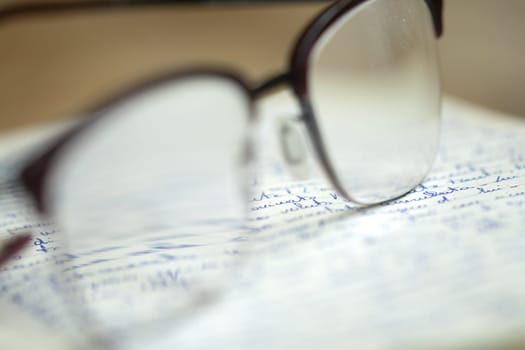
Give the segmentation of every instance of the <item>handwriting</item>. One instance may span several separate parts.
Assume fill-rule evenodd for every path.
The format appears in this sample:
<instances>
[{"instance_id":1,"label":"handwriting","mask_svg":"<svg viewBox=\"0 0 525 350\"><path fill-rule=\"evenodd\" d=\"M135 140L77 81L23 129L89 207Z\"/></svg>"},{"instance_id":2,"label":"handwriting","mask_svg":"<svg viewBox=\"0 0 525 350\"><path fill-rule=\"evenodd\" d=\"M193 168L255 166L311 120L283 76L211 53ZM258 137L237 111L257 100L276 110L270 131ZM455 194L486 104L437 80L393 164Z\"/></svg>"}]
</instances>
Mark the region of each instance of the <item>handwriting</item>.
<instances>
[{"instance_id":1,"label":"handwriting","mask_svg":"<svg viewBox=\"0 0 525 350\"><path fill-rule=\"evenodd\" d=\"M460 300L471 298L479 310L486 310L491 300L500 300L502 290L520 290L522 278L515 273L524 267L522 231L525 205L525 127L521 123L501 129L496 121L482 127L467 119L449 118L445 124L442 148L435 166L424 182L402 197L370 208L361 207L345 199L322 180L290 181L256 181L252 189L246 225L241 217L214 215L221 210L220 201L210 199L214 204L202 211L202 217L191 222L200 230L191 232L191 225L174 225L159 219L133 223L133 235L123 234L122 240L108 241L95 249L83 247L81 241L65 243L66 234L54 229L54 225L35 218L17 186L10 184L0 195L0 229L7 237L30 229L34 234L33 247L0 271L0 291L14 304L28 311L38 319L57 327L64 322L56 310L69 300L76 300L95 309L121 307L118 296L124 296L127 307L140 309L145 297L160 295L167 290L177 293L191 293L197 280L221 271L230 276L232 267L247 256L255 260L253 270L240 284L254 288L242 295L249 300L258 296L300 304L302 299L315 298L342 301L334 310L354 306L347 315L351 320L356 309L367 311L386 323L406 326L418 324L407 312L413 305L406 301L432 298L438 306L427 305L437 316L451 304L468 314ZM280 298L276 291L287 291L299 293L297 298ZM281 169L271 163L269 176L283 177ZM490 282L500 280L508 269L509 277L501 288ZM0 169L9 163L0 157ZM224 285L213 285L211 291L222 289ZM40 294L31 292L38 285ZM70 293L74 298L59 298ZM361 303L352 298L359 294ZM267 306L280 315L282 311ZM476 292L485 297L476 299Z\"/></svg>"}]
</instances>

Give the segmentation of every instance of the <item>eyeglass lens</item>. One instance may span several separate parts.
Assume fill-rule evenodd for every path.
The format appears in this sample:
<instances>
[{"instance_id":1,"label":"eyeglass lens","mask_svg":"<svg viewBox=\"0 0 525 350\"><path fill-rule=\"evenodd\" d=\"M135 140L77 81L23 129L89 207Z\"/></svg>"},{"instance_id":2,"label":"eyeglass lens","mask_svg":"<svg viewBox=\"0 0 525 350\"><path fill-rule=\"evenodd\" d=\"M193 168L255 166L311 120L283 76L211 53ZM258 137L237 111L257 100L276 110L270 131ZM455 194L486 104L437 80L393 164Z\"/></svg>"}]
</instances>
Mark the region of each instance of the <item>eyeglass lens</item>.
<instances>
[{"instance_id":1,"label":"eyeglass lens","mask_svg":"<svg viewBox=\"0 0 525 350\"><path fill-rule=\"evenodd\" d=\"M424 0L371 0L363 3L354 11L343 16L324 33L313 49L308 78L311 103L330 162L343 189L352 199L362 203L375 203L394 198L407 192L421 181L430 169L437 151L440 120L440 89L434 35L431 16Z\"/></svg>"},{"instance_id":2,"label":"eyeglass lens","mask_svg":"<svg viewBox=\"0 0 525 350\"><path fill-rule=\"evenodd\" d=\"M114 332L133 330L125 338L137 331L134 325L182 315L187 307L203 302L202 297L219 294L239 257L237 249L245 232L245 203L242 170L242 148L249 118L249 101L244 90L235 82L217 77L195 77L166 82L132 96L101 112L100 119L75 137L59 155L46 183L44 197L50 213L64 238L65 244L59 263L58 290L78 309L79 321L87 331L110 336Z\"/></svg>"}]
</instances>

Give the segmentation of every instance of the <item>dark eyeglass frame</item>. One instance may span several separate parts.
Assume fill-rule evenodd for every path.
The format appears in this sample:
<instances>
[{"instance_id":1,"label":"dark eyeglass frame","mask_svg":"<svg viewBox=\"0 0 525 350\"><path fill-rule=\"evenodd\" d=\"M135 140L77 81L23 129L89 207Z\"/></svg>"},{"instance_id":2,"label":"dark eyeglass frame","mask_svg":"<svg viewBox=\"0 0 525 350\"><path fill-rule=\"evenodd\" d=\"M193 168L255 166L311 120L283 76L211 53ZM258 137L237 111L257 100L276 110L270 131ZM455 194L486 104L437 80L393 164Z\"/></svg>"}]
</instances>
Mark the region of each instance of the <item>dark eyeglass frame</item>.
<instances>
[{"instance_id":1,"label":"dark eyeglass frame","mask_svg":"<svg viewBox=\"0 0 525 350\"><path fill-rule=\"evenodd\" d=\"M50 148L24 168L21 173L20 180L41 213L46 213L48 209L45 204L43 186L57 156L75 136L103 117L105 110L152 87L176 80L199 77L217 77L230 80L242 87L252 110L256 100L275 89L287 84L292 90L301 107L302 117L312 141L316 155L336 190L346 197L350 198L339 181L326 153L322 139L309 99L309 89L307 75L311 53L322 34L340 18L361 5L372 0L337 0L313 19L296 42L287 72L276 75L251 88L239 75L223 69L192 69L175 72L169 72L145 81L106 100L86 112L91 117L61 136ZM24 16L63 12L71 12L92 9L103 9L166 4L176 2L167 0L132 0L120 1L97 0L84 2L66 3L28 4L10 6L0 10L0 23ZM442 35L442 22L443 0L421 0L427 3L433 22L436 39ZM27 235L22 237L0 250L0 265L17 252L28 242ZM187 3L190 1L178 1L178 3ZM254 118L254 114L250 113L250 118ZM260 0L255 2L265 2Z\"/></svg>"}]
</instances>

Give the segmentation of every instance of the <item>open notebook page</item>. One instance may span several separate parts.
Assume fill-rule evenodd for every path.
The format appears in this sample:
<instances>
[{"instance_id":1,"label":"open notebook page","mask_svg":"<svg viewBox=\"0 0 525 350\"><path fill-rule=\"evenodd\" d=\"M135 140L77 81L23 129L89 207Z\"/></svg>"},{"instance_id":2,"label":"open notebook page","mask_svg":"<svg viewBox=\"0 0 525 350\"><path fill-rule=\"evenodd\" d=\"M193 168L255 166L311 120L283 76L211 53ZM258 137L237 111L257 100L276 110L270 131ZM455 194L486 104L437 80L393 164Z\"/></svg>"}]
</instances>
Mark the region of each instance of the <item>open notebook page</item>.
<instances>
[{"instance_id":1,"label":"open notebook page","mask_svg":"<svg viewBox=\"0 0 525 350\"><path fill-rule=\"evenodd\" d=\"M247 255L241 271L221 298L158 339L157 347L208 348L359 348L363 349L455 347L484 345L498 347L518 341L525 331L525 280L523 276L525 240L522 234L525 217L525 121L502 116L452 100L445 102L442 144L437 162L425 182L411 193L399 199L374 208L362 210L345 201L321 180L292 181L279 165L266 164L264 180L252 198L251 208L257 232L246 246ZM2 190L0 233L6 235L29 229L35 233L35 245L0 273L0 287L3 299L58 332L68 320L59 297L46 292L51 274L40 239L51 234L48 223L31 221L19 190L6 184ZM6 178L13 160L13 151L3 155L2 168ZM53 251L54 241L46 244L45 251ZM41 293L33 292L40 285Z\"/></svg>"}]
</instances>

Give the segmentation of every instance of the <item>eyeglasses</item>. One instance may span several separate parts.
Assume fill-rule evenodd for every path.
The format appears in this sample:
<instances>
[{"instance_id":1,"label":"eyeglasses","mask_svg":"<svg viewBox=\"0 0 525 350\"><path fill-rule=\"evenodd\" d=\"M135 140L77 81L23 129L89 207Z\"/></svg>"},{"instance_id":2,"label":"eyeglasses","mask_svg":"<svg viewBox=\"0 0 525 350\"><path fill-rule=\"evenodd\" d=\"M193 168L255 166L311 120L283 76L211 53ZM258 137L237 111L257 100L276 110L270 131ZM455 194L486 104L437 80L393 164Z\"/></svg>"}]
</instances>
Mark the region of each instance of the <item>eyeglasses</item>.
<instances>
[{"instance_id":1,"label":"eyeglasses","mask_svg":"<svg viewBox=\"0 0 525 350\"><path fill-rule=\"evenodd\" d=\"M301 108L301 118L314 154L327 179L342 196L356 203L366 205L383 202L405 194L421 182L430 169L438 147L440 116L440 90L435 38L441 34L442 0L341 0L333 3L311 22L295 44L288 71L252 87L236 74L226 70L202 69L164 74L145 81L115 96L87 112L89 116L61 138L23 171L21 179L40 211L51 217L68 243L57 262L61 272L60 292L84 306L81 317L99 335L121 334L137 323L144 324L202 302L209 291L225 283L224 273L239 255L238 246L246 239L245 206L248 186L252 175L253 141L249 135L258 121L254 102L279 87L290 86ZM6 9L0 17L7 21L24 14L109 6L107 2L25 6ZM126 1L111 6L127 6ZM283 141L284 154L289 151Z\"/></svg>"}]
</instances>

